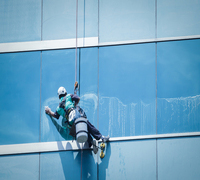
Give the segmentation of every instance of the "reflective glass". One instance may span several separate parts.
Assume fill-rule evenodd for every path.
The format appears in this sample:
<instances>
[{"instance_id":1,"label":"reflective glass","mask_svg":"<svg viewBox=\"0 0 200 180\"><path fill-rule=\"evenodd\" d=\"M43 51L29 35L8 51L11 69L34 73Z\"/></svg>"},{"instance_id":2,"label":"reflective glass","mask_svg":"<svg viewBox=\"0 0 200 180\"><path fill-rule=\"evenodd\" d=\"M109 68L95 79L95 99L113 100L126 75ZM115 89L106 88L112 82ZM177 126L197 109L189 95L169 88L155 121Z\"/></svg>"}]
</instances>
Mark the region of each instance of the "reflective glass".
<instances>
[{"instance_id":1,"label":"reflective glass","mask_svg":"<svg viewBox=\"0 0 200 180\"><path fill-rule=\"evenodd\" d=\"M158 0L157 3L157 38L168 37L183 36L196 35L200 35L200 0L192 0L194 1L188 0Z\"/></svg>"},{"instance_id":2,"label":"reflective glass","mask_svg":"<svg viewBox=\"0 0 200 180\"><path fill-rule=\"evenodd\" d=\"M42 39L44 40L65 39L76 38L76 13L78 13L78 22L77 26L78 30L78 36L79 38L88 37L97 37L98 35L98 1L89 0L79 1L78 2L78 12L76 12L76 1L72 0L43 0L43 32Z\"/></svg>"},{"instance_id":3,"label":"reflective glass","mask_svg":"<svg viewBox=\"0 0 200 180\"><path fill-rule=\"evenodd\" d=\"M132 141L116 142L112 142L107 144L105 150L105 156L103 159L99 159L99 179L111 179L109 180L118 179L147 179L156 180L156 141L154 140L142 140L140 141Z\"/></svg>"},{"instance_id":4,"label":"reflective glass","mask_svg":"<svg viewBox=\"0 0 200 180\"><path fill-rule=\"evenodd\" d=\"M81 54L80 61L80 95L81 99L80 101L80 105L84 110L86 113L88 119L91 123L97 127L97 119L98 99L98 48L82 48L80 54Z\"/></svg>"},{"instance_id":5,"label":"reflective glass","mask_svg":"<svg viewBox=\"0 0 200 180\"><path fill-rule=\"evenodd\" d=\"M79 38L86 37L98 37L98 1L90 0L85 0L81 1L78 1L79 4L78 9L78 36Z\"/></svg>"},{"instance_id":6,"label":"reflective glass","mask_svg":"<svg viewBox=\"0 0 200 180\"><path fill-rule=\"evenodd\" d=\"M0 25L1 23L0 30L0 43L14 42L31 41L36 41L41 40L41 0L8 0L1 0L0 3Z\"/></svg>"},{"instance_id":7,"label":"reflective glass","mask_svg":"<svg viewBox=\"0 0 200 180\"><path fill-rule=\"evenodd\" d=\"M85 150L82 155L82 163L81 160L81 151L66 151L60 152L46 153L42 153L40 157L40 163L41 161L40 168L40 178L43 179L58 179L62 180L69 179L80 179L81 175L81 162L82 164L82 179L97 179L97 170L96 161L97 161L94 155L91 151Z\"/></svg>"},{"instance_id":8,"label":"reflective glass","mask_svg":"<svg viewBox=\"0 0 200 180\"><path fill-rule=\"evenodd\" d=\"M5 180L14 180L12 179L19 180L28 180L26 179L32 180L39 179L39 155L37 154L29 154L27 155L20 155L4 156L0 156L0 179Z\"/></svg>"},{"instance_id":9,"label":"reflective glass","mask_svg":"<svg viewBox=\"0 0 200 180\"><path fill-rule=\"evenodd\" d=\"M155 44L150 43L148 44L129 45L119 46L101 47L99 50L99 117L99 123L100 129L104 134L108 134L113 137L122 136L128 136L150 134L156 134L155 101L156 96L155 89Z\"/></svg>"},{"instance_id":10,"label":"reflective glass","mask_svg":"<svg viewBox=\"0 0 200 180\"><path fill-rule=\"evenodd\" d=\"M199 154L200 150L200 138L198 137L188 137L186 138L179 138L161 139L157 141L158 147L158 179L168 180L187 179L198 180L200 176L200 158Z\"/></svg>"},{"instance_id":11,"label":"reflective glass","mask_svg":"<svg viewBox=\"0 0 200 180\"><path fill-rule=\"evenodd\" d=\"M158 89L157 93L158 97L157 109L158 115L157 114L158 127L158 133L172 133L185 132L200 131L200 66L200 53L199 49L200 45L200 40L185 40L187 41L182 41L166 42L158 43L157 50L157 75Z\"/></svg>"},{"instance_id":12,"label":"reflective glass","mask_svg":"<svg viewBox=\"0 0 200 180\"><path fill-rule=\"evenodd\" d=\"M0 54L0 84L1 82L0 91L0 120L0 144L26 143L37 142L39 141L40 111L40 64L41 58L40 52L25 52L23 53L16 53Z\"/></svg>"},{"instance_id":13,"label":"reflective glass","mask_svg":"<svg viewBox=\"0 0 200 180\"><path fill-rule=\"evenodd\" d=\"M141 1L133 0L100 0L99 3L99 37L100 43L105 42L124 41L131 40L144 39L148 39L155 38L155 0L139 0Z\"/></svg>"},{"instance_id":14,"label":"reflective glass","mask_svg":"<svg viewBox=\"0 0 200 180\"><path fill-rule=\"evenodd\" d=\"M63 39L74 38L76 37L76 1L72 0L43 0L43 20L42 39L45 40Z\"/></svg>"},{"instance_id":15,"label":"reflective glass","mask_svg":"<svg viewBox=\"0 0 200 180\"><path fill-rule=\"evenodd\" d=\"M59 87L61 86L65 87L68 94L74 93L73 88L74 90L75 74L75 49L68 49L66 50L62 50L46 51L42 52L42 77L41 110L41 141L51 141L68 140L72 138L69 136L68 127L66 130L62 125L62 117L59 118L59 120L53 120L48 117L45 113L45 106L49 106L54 113L56 108L59 104L59 99L57 93Z\"/></svg>"}]
</instances>

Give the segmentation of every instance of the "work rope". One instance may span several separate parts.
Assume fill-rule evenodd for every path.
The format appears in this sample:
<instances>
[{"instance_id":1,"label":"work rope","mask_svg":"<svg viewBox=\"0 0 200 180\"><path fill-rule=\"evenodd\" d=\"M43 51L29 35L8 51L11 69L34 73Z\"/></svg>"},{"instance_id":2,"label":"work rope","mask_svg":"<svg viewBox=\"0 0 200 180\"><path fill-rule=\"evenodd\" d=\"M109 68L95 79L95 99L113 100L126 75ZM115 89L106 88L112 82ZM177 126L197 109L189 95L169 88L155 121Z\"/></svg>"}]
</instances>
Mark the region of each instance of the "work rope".
<instances>
[{"instance_id":1,"label":"work rope","mask_svg":"<svg viewBox=\"0 0 200 180\"><path fill-rule=\"evenodd\" d=\"M75 83L77 80L77 56L78 50L77 52L78 40L78 0L76 0L76 44L75 59Z\"/></svg>"},{"instance_id":2,"label":"work rope","mask_svg":"<svg viewBox=\"0 0 200 180\"><path fill-rule=\"evenodd\" d=\"M76 0L76 44L75 59L75 82L77 82L77 62L78 52L77 48L78 44L78 0ZM82 144L81 151L81 169L80 180L82 180L82 162L83 150L83 146Z\"/></svg>"}]
</instances>

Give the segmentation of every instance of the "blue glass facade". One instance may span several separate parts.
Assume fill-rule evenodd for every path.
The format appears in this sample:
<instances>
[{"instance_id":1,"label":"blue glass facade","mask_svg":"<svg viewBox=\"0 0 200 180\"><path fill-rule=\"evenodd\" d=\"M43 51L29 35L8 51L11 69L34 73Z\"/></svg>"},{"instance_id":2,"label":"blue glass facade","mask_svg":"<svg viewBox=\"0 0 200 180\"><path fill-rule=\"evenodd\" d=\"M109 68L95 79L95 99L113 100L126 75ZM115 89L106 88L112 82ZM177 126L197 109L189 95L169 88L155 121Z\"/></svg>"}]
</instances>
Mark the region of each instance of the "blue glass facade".
<instances>
[{"instance_id":1,"label":"blue glass facade","mask_svg":"<svg viewBox=\"0 0 200 180\"><path fill-rule=\"evenodd\" d=\"M43 153L40 158L41 165L40 170L41 171L40 176L41 179L80 179L81 170L80 165L81 167L81 151L64 151L66 152L62 152L56 153L58 152L48 153ZM97 159L92 155L91 151L84 151L82 155L83 157L82 161L83 165L82 169L83 175L83 179L97 179L97 171L95 159Z\"/></svg>"},{"instance_id":2,"label":"blue glass facade","mask_svg":"<svg viewBox=\"0 0 200 180\"><path fill-rule=\"evenodd\" d=\"M102 160L90 150L81 151L77 150L47 152L38 152L31 154L19 154L0 156L0 179L114 179L150 179L154 180L173 179L199 179L199 159L200 137L146 138L146 136L153 135L200 132L200 29L199 24L200 10L200 1L178 0L173 1L153 0L103 0L99 1L83 0L78 0L78 13L76 9L76 1L70 0L9 0L0 0L0 44L18 42L55 42L52 40L69 39L76 39L76 27L78 38L98 38L96 46L77 47L77 70L76 66L76 50L74 46L64 49L54 48L50 49L10 53L4 52L0 54L0 150L5 145L18 145L34 143L46 143L57 142L58 147L62 146L59 142L72 140L68 129L62 128L62 118L55 120L49 118L44 112L45 106L49 106L54 112L59 102L57 90L60 86L64 86L68 93L72 93L76 75L80 86L78 94L81 98L80 105L85 111L90 122L104 135L109 135L114 139L125 139L121 141L114 140L107 144L105 152L106 156ZM131 137L138 137L143 136L143 140L131 140ZM78 18L76 25L76 14Z\"/></svg>"},{"instance_id":3,"label":"blue glass facade","mask_svg":"<svg viewBox=\"0 0 200 180\"><path fill-rule=\"evenodd\" d=\"M1 179L28 179L32 180L39 179L39 156L38 154L30 154L28 155L19 155L5 156L1 156L0 165L1 170L0 171Z\"/></svg>"},{"instance_id":4,"label":"blue glass facade","mask_svg":"<svg viewBox=\"0 0 200 180\"><path fill-rule=\"evenodd\" d=\"M126 45L121 46L101 47L99 49L99 119L100 129L104 134L108 134L113 137L140 135L151 134L156 134L156 123L155 102L156 98L155 85L156 76L155 71L155 43L150 43L148 44Z\"/></svg>"},{"instance_id":5,"label":"blue glass facade","mask_svg":"<svg viewBox=\"0 0 200 180\"><path fill-rule=\"evenodd\" d=\"M158 122L158 133L170 133L191 132L195 132L200 130L200 123L199 119L200 115L199 102L200 86L199 82L200 78L200 51L199 53L200 40L199 39L195 40L179 41L172 42L168 42L158 43L157 50L157 64L158 95L158 101L157 108L158 112L157 116Z\"/></svg>"},{"instance_id":6,"label":"blue glass facade","mask_svg":"<svg viewBox=\"0 0 200 180\"><path fill-rule=\"evenodd\" d=\"M163 0L159 0L158 2L157 0L157 36L158 38L167 37L184 36L193 35L199 35L200 31L200 24L196 22L200 21L200 12L199 10L200 6L200 2L199 0L195 1L185 0L184 1L180 0L171 0L167 1Z\"/></svg>"},{"instance_id":7,"label":"blue glass facade","mask_svg":"<svg viewBox=\"0 0 200 180\"><path fill-rule=\"evenodd\" d=\"M39 142L40 120L40 74L40 52L26 52L24 53L16 53L0 54L0 70L1 74L0 79L1 84L0 91L0 97L1 101L0 106L1 110L0 117L1 121L0 122L1 129L0 134L1 138L0 143L2 145L9 144L24 143Z\"/></svg>"},{"instance_id":8,"label":"blue glass facade","mask_svg":"<svg viewBox=\"0 0 200 180\"><path fill-rule=\"evenodd\" d=\"M108 1L104 0L100 0L99 3L99 36L100 42L106 42L121 41L141 39L148 39L155 38L155 5L156 1L146 0L135 1L125 0L124 1L120 0L110 0Z\"/></svg>"},{"instance_id":9,"label":"blue glass facade","mask_svg":"<svg viewBox=\"0 0 200 180\"><path fill-rule=\"evenodd\" d=\"M6 1L8 0L1 0L0 3L0 25L1 23L0 32L0 43L11 42L33 41L40 41L41 39L41 23L42 25L41 18L41 0L22 0L18 1L12 0Z\"/></svg>"},{"instance_id":10,"label":"blue glass facade","mask_svg":"<svg viewBox=\"0 0 200 180\"><path fill-rule=\"evenodd\" d=\"M57 90L59 86L70 87L66 89L68 93L73 92L73 85L75 77L74 78L75 72L75 53L74 49L68 49L66 50L48 51L42 52L42 75L41 82L42 80L41 99L41 109L42 107L41 114L41 141L45 142L48 141L57 141L64 140L69 138L68 131L60 127L62 123L62 119L57 120L52 122L50 118L49 119L45 113L45 106L49 106L52 110L53 111L55 111L59 103L59 99L57 95ZM59 128L59 134L57 130L57 129Z\"/></svg>"}]
</instances>

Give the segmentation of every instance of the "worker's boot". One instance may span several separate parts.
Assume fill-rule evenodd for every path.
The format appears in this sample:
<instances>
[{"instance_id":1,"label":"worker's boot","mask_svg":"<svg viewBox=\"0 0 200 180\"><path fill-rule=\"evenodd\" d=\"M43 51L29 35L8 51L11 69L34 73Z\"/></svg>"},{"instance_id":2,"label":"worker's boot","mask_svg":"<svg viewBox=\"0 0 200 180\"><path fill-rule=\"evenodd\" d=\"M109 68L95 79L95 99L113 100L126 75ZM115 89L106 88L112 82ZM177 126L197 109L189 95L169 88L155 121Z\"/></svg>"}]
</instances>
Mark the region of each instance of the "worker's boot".
<instances>
[{"instance_id":1,"label":"worker's boot","mask_svg":"<svg viewBox=\"0 0 200 180\"><path fill-rule=\"evenodd\" d=\"M107 140L108 142L110 137L108 136L104 137L106 136L104 136L101 137L103 143L107 142Z\"/></svg>"}]
</instances>

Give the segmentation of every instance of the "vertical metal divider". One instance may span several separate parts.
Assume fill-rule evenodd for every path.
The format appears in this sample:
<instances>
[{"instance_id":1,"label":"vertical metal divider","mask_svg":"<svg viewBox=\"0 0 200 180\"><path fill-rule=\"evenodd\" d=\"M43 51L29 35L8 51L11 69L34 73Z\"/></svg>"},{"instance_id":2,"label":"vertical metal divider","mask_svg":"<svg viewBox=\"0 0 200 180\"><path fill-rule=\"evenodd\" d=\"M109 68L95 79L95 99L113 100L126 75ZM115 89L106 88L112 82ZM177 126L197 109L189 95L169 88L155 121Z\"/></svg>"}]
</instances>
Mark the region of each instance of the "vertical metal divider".
<instances>
[{"instance_id":1,"label":"vertical metal divider","mask_svg":"<svg viewBox=\"0 0 200 180\"><path fill-rule=\"evenodd\" d=\"M97 85L97 98L98 96L97 100L98 98L97 105L97 127L99 130L99 18L100 12L99 12L100 10L99 3L100 5L99 0L98 1L98 55L97 62L98 60L97 65L98 70ZM98 158L99 156L97 155L97 180L99 180L99 158Z\"/></svg>"},{"instance_id":2,"label":"vertical metal divider","mask_svg":"<svg viewBox=\"0 0 200 180\"><path fill-rule=\"evenodd\" d=\"M86 14L85 10L86 12L86 7L85 0L84 1L84 10L83 11L84 13L83 17L84 15L83 26L83 32L84 30L83 35L83 46L85 46L85 38L86 38L85 25L86 21L85 20L86 16L85 13Z\"/></svg>"},{"instance_id":3,"label":"vertical metal divider","mask_svg":"<svg viewBox=\"0 0 200 180\"><path fill-rule=\"evenodd\" d=\"M39 125L40 123L39 128L39 142L41 142L41 119L42 121L41 116L42 110L41 112L42 106L42 101L41 103L42 93L42 52L41 50L40 61L40 114L39 121L40 121ZM39 180L40 180L40 158L41 152L39 152Z\"/></svg>"},{"instance_id":4,"label":"vertical metal divider","mask_svg":"<svg viewBox=\"0 0 200 180\"><path fill-rule=\"evenodd\" d=\"M156 67L156 136L157 134L157 42L155 42L155 53L156 57L155 55ZM158 139L156 139L156 180L158 180L158 149L157 142L158 144Z\"/></svg>"},{"instance_id":5,"label":"vertical metal divider","mask_svg":"<svg viewBox=\"0 0 200 180\"><path fill-rule=\"evenodd\" d=\"M155 85L156 87L155 86L156 90L156 136L157 134L157 40L155 43ZM156 180L158 180L158 139L156 139ZM157 0L155 0L155 39L157 39Z\"/></svg>"},{"instance_id":6,"label":"vertical metal divider","mask_svg":"<svg viewBox=\"0 0 200 180\"><path fill-rule=\"evenodd\" d=\"M40 52L40 113L39 122L40 120L39 127L39 142L41 142L41 121L42 121L41 117L42 101L41 103L42 99L41 101L42 95L42 49ZM41 42L43 39L43 0L41 0ZM39 176L38 179L40 180L41 178L40 179L41 175L41 152L38 153L39 162L38 173L39 171L38 176Z\"/></svg>"},{"instance_id":7,"label":"vertical metal divider","mask_svg":"<svg viewBox=\"0 0 200 180\"><path fill-rule=\"evenodd\" d=\"M98 88L97 86L97 98L98 96L97 100L98 98L97 103L97 127L99 130L99 46L98 49L98 55L97 62L98 60L97 65L98 71L97 84ZM97 179L98 180L99 178L99 158L98 157L99 157L97 152Z\"/></svg>"}]
</instances>

